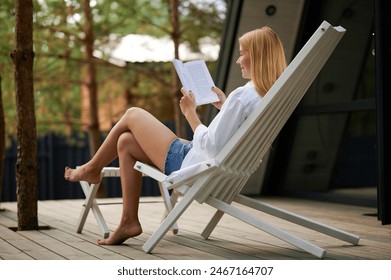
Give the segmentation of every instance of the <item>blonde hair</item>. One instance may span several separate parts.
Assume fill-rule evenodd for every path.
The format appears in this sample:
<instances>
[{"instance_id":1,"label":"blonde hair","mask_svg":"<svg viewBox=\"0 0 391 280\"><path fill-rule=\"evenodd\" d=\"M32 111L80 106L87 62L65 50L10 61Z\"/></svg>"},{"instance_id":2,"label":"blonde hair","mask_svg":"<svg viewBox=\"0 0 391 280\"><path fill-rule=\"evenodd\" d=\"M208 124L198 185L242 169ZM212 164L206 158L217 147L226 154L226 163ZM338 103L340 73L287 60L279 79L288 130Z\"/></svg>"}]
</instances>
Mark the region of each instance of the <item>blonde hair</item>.
<instances>
[{"instance_id":1,"label":"blonde hair","mask_svg":"<svg viewBox=\"0 0 391 280\"><path fill-rule=\"evenodd\" d=\"M263 97L286 68L286 60L283 46L281 41L275 32L270 27L263 27L247 32L239 38L239 42L242 47L249 52L250 62L250 75L256 90Z\"/></svg>"}]
</instances>

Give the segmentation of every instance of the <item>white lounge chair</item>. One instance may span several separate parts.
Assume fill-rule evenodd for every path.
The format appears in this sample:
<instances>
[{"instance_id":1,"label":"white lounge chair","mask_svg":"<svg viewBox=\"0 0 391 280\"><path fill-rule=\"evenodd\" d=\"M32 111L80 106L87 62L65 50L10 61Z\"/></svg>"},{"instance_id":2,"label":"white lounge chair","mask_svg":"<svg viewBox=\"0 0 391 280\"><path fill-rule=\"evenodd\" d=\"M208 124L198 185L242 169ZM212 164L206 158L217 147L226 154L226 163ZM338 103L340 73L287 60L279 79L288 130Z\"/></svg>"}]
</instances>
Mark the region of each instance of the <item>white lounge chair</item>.
<instances>
[{"instance_id":1,"label":"white lounge chair","mask_svg":"<svg viewBox=\"0 0 391 280\"><path fill-rule=\"evenodd\" d=\"M276 227L256 216L239 209L232 204L233 201L289 221L313 230L323 233L356 245L359 241L359 236L316 222L295 214L272 206L240 194L241 190L252 174L257 169L266 153L282 128L333 51L345 32L344 28L331 26L328 22L324 21L289 65L262 100L260 104L246 120L218 155L213 159L178 171L168 176L141 162L135 163L135 168L145 175L156 179L160 184L162 194L166 202L168 214L143 246L145 252L150 253L188 207L194 201L207 204L217 209L214 216L201 234L204 238L208 238L224 213L228 214L289 243L320 258L325 256L326 251L318 246ZM87 200L86 208L91 207L96 214L98 221L103 221L98 207L94 202L95 192L89 186L86 195L93 198ZM181 197L174 206L170 203L180 195ZM172 190L171 198L167 193Z\"/></svg>"}]
</instances>

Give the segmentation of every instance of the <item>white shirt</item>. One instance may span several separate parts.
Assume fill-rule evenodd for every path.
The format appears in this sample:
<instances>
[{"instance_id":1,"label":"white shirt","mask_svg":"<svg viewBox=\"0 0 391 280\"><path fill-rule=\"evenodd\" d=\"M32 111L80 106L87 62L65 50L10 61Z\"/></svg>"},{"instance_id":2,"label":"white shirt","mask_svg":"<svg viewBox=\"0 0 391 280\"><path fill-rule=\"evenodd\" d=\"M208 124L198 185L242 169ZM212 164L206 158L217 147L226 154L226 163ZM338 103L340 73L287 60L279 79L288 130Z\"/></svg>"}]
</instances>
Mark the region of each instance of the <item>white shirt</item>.
<instances>
[{"instance_id":1,"label":"white shirt","mask_svg":"<svg viewBox=\"0 0 391 280\"><path fill-rule=\"evenodd\" d=\"M261 97L256 91L252 82L250 81L245 85L234 90L229 95L223 104L219 113L217 114L208 127L201 124L196 129L193 136L193 147L185 157L181 165L181 169L204 161L215 157L234 134L249 115L259 103L261 99Z\"/></svg>"}]
</instances>

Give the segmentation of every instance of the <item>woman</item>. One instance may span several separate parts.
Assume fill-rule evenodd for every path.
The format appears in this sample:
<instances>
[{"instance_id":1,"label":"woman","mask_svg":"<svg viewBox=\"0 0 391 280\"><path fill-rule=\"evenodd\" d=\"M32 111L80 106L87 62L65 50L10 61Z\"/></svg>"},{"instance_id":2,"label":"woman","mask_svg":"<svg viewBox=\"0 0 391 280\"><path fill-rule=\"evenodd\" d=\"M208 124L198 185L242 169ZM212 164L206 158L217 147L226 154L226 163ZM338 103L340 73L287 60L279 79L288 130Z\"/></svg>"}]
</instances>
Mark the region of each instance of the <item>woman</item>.
<instances>
[{"instance_id":1,"label":"woman","mask_svg":"<svg viewBox=\"0 0 391 280\"><path fill-rule=\"evenodd\" d=\"M64 178L72 182L85 181L92 183L98 183L101 179L101 170L117 157L119 158L123 203L122 217L119 226L107 239L98 240L98 244L105 245L121 244L130 237L134 237L142 233L142 228L138 218L138 208L142 182L142 174L132 168L137 160L155 166L168 175L181 168L215 157L257 105L284 70L286 66L284 51L281 41L271 28L264 27L248 32L239 38L240 56L236 62L241 68L243 78L250 80L247 84L234 90L227 98L221 90L215 87L211 89L218 95L220 101L212 104L220 110L208 127L202 124L197 114L195 100L190 90L188 94L182 87L183 96L180 101L180 109L194 132L193 140L190 142L179 138L169 129L148 112L138 108L130 108L112 129L100 148L90 161L77 169L65 168Z\"/></svg>"}]
</instances>

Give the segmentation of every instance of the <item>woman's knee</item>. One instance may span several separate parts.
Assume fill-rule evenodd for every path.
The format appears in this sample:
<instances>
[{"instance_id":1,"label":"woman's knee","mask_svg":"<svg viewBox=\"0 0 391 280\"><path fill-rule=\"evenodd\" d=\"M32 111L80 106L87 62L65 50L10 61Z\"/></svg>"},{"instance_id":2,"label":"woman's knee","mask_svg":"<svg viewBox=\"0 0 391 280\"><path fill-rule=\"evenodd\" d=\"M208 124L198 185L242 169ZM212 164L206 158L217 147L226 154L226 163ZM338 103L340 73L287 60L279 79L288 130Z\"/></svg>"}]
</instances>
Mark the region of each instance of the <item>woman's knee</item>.
<instances>
[{"instance_id":1,"label":"woman's knee","mask_svg":"<svg viewBox=\"0 0 391 280\"><path fill-rule=\"evenodd\" d=\"M123 133L119 136L117 144L117 149L118 153L129 152L135 140L133 134L130 132L127 132Z\"/></svg>"},{"instance_id":2,"label":"woman's knee","mask_svg":"<svg viewBox=\"0 0 391 280\"><path fill-rule=\"evenodd\" d=\"M146 112L146 111L140 108L136 107L132 107L128 109L127 109L124 115L125 118L130 119L136 120Z\"/></svg>"}]
</instances>

